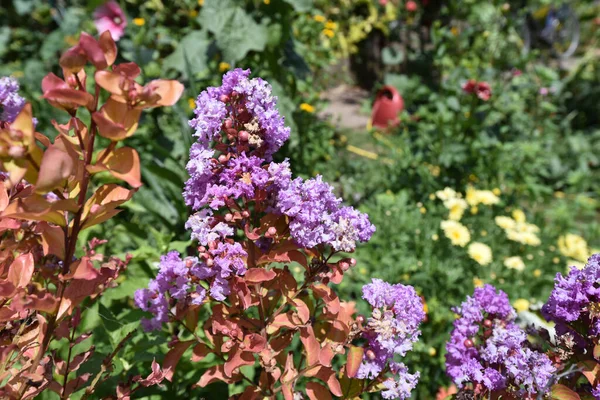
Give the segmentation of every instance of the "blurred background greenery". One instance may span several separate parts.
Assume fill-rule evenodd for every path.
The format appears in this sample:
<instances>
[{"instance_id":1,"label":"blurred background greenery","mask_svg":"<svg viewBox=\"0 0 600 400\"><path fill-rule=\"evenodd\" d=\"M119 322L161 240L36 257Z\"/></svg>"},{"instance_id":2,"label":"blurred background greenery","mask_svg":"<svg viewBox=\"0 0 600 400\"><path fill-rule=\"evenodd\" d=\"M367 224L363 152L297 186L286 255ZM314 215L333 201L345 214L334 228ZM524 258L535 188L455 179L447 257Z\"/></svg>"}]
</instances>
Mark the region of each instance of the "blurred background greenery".
<instances>
[{"instance_id":1,"label":"blurred background greenery","mask_svg":"<svg viewBox=\"0 0 600 400\"><path fill-rule=\"evenodd\" d=\"M530 17L562 7L563 2L478 0L416 1L344 0L118 0L128 19L124 35L118 42L120 62L134 61L142 67L143 79L176 78L184 83L187 91L175 107L146 112L137 134L127 142L141 153L143 185L123 213L88 235L112 239L102 249L108 254L132 253L134 257L119 287L109 291L88 316L84 327L100 332L95 358L101 359L127 332L139 330L116 363L117 378L106 383L100 395L111 393L117 379L136 373L148 374L151 360L165 355L163 341L139 331L140 312L133 309L131 296L154 276L159 255L173 248L184 252L192 245L184 228L188 212L181 195L188 149L193 140L188 124L196 96L207 86L218 85L222 74L231 68L244 67L270 82L293 135L278 157L290 159L294 171L302 176L325 175L345 200L368 213L378 230L371 241L356 251L357 264L341 285L341 298L359 299L361 286L373 277L414 285L427 301L428 315L421 339L410 359L411 368L422 372L415 398L428 399L449 382L443 371L444 345L455 316L449 308L460 303L476 286L489 282L506 291L524 316L539 309L548 294L555 274L583 261L600 244L598 216L600 188L600 70L598 44L600 36L600 7L593 1L573 1L568 4L579 22L577 50L567 58L561 58L562 47L528 45L524 26ZM32 101L40 132L52 133L51 110L41 102L41 80L47 71L59 72L57 60L61 52L76 43L80 31L96 33L92 12L104 1L6 0L0 10L0 75L16 76L26 97ZM362 107L367 116L376 92L384 83L397 88L406 103L397 127L385 130L344 128L344 122L327 118L328 94L338 85L363 87L370 95ZM203 371L182 360L173 383L139 392L143 396L183 398L208 394L217 399L238 392L238 387L216 384L204 390L192 387ZM468 230L471 242L485 243L491 249L492 261L482 266L468 246L454 246L440 225L453 209L435 193L448 187L455 190L464 213L459 222ZM535 246L510 239L495 219L506 215L535 231L540 243ZM464 92L461 85L471 79L491 85L491 96L487 101ZM467 189L491 190L500 201L488 205L469 200ZM126 362L126 355L135 355L135 365Z\"/></svg>"}]
</instances>

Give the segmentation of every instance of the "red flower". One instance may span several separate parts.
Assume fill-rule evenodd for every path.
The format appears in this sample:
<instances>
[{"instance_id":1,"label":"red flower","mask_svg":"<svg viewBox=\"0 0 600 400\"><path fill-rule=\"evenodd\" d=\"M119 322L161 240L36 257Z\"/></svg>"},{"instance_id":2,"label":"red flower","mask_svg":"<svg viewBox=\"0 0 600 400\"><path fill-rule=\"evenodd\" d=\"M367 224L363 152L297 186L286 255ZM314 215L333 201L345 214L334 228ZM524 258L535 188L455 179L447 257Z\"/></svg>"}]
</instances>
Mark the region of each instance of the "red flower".
<instances>
[{"instance_id":1,"label":"red flower","mask_svg":"<svg viewBox=\"0 0 600 400\"><path fill-rule=\"evenodd\" d=\"M473 94L474 92L481 100L485 101L489 100L492 94L490 85L486 82L478 82L472 79L462 85L462 88L465 93Z\"/></svg>"},{"instance_id":2,"label":"red flower","mask_svg":"<svg viewBox=\"0 0 600 400\"><path fill-rule=\"evenodd\" d=\"M462 88L465 93L469 93L470 94L475 92L475 89L477 85L477 83L475 80L471 79L462 85Z\"/></svg>"},{"instance_id":3,"label":"red flower","mask_svg":"<svg viewBox=\"0 0 600 400\"><path fill-rule=\"evenodd\" d=\"M482 100L485 101L489 100L492 94L490 85L486 82L479 82L476 87L475 90L476 95Z\"/></svg>"},{"instance_id":4,"label":"red flower","mask_svg":"<svg viewBox=\"0 0 600 400\"><path fill-rule=\"evenodd\" d=\"M415 12L417 9L417 3L414 1L410 0L406 2L406 10L410 12Z\"/></svg>"}]
</instances>

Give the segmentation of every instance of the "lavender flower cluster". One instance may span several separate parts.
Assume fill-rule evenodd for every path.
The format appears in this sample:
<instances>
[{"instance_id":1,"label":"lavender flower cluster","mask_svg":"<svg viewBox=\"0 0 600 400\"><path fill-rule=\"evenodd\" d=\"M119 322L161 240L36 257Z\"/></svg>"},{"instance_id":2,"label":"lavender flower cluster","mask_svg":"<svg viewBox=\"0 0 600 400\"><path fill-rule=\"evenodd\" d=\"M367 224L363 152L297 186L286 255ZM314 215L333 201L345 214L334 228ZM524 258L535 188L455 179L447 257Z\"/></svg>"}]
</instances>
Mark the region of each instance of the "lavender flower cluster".
<instances>
[{"instance_id":1,"label":"lavender flower cluster","mask_svg":"<svg viewBox=\"0 0 600 400\"><path fill-rule=\"evenodd\" d=\"M589 334L596 336L600 335L600 310L598 306L600 302L600 254L594 254L588 260L585 268L581 269L572 266L568 275L564 277L558 272L555 278L555 285L548 300L542 308L542 315L549 321L556 322L556 330L559 335L568 333L579 336L574 329L568 327L576 321L582 321L589 329Z\"/></svg>"},{"instance_id":2,"label":"lavender flower cluster","mask_svg":"<svg viewBox=\"0 0 600 400\"><path fill-rule=\"evenodd\" d=\"M19 88L19 84L14 78L8 77L2 77L0 80L0 122L5 122L12 123L25 104L25 99L18 94Z\"/></svg>"},{"instance_id":3,"label":"lavender flower cluster","mask_svg":"<svg viewBox=\"0 0 600 400\"><path fill-rule=\"evenodd\" d=\"M530 348L524 331L514 323L516 314L509 302L508 296L503 291L497 291L491 284L476 288L473 297L468 297L455 312L461 316L455 321L450 340L447 344L446 366L448 375L458 387L462 387L467 383L471 383L477 388L493 391L511 389L518 395L533 394L542 394L547 392L551 376L556 371L549 358L544 354Z\"/></svg>"},{"instance_id":4,"label":"lavender flower cluster","mask_svg":"<svg viewBox=\"0 0 600 400\"><path fill-rule=\"evenodd\" d=\"M363 361L358 371L357 376L362 379L375 379L388 365L395 378L384 381L385 390L381 392L384 399L407 399L417 383L419 376L418 372L411 374L405 365L394 360L395 355L404 356L412 349L413 343L417 341L420 334L419 326L425 317L423 304L413 287L400 284L393 285L378 279L373 279L371 284L363 285L363 297L373 308L372 315L368 320L364 335L368 341Z\"/></svg>"},{"instance_id":5,"label":"lavender flower cluster","mask_svg":"<svg viewBox=\"0 0 600 400\"><path fill-rule=\"evenodd\" d=\"M350 207L343 207L340 199L335 197L332 187L323 181L321 177L305 180L301 178L292 179L288 160L279 163L271 162L272 155L287 141L290 133L276 107L277 98L272 95L270 84L259 78L249 79L250 70L236 69L224 74L221 87L210 87L199 95L196 101L195 118L190 121L198 141L192 145L187 169L190 176L183 193L186 203L195 211L185 224L193 239L198 241L200 256L185 273L187 280L180 276L170 281L187 293L191 287L189 280L201 280L212 299L223 301L230 292L229 281L231 277L245 275L247 254L243 246L233 240L236 229L250 225L250 212L243 208L252 202L254 214L264 212L287 217L290 237L302 248L311 248L321 245L330 246L336 251L352 252L357 242L369 240L375 229L366 215ZM167 286L151 283L151 287L137 296L139 307L155 314L154 322L145 324L150 329L157 329L164 320L161 313ZM265 252L269 250L273 238L264 236L256 241L256 245ZM171 262L162 261L159 270L172 271ZM193 301L202 301L205 292L197 292ZM169 296L183 302L184 298L177 299L169 288Z\"/></svg>"}]
</instances>

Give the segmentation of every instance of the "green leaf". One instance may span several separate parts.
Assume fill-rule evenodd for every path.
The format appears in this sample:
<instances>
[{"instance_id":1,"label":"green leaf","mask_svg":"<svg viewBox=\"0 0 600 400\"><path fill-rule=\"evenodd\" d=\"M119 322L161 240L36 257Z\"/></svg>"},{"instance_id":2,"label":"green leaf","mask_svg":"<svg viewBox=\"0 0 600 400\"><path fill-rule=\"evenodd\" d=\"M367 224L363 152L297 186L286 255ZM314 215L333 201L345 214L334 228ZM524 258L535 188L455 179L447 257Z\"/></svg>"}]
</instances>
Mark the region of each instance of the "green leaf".
<instances>
[{"instance_id":1,"label":"green leaf","mask_svg":"<svg viewBox=\"0 0 600 400\"><path fill-rule=\"evenodd\" d=\"M234 62L244 59L249 51L260 51L264 50L268 40L269 35L267 27L256 22L242 7L238 6L238 2L231 0L207 0L202 7L202 11L198 18L199 23L209 31L214 34L218 47L222 50L225 61Z\"/></svg>"},{"instance_id":2,"label":"green leaf","mask_svg":"<svg viewBox=\"0 0 600 400\"><path fill-rule=\"evenodd\" d=\"M197 30L191 32L184 37L174 52L164 59L163 67L168 69L170 68L181 72L184 77L189 78L188 72L195 74L205 70L207 62L207 52L210 42L205 31L201 30Z\"/></svg>"}]
</instances>

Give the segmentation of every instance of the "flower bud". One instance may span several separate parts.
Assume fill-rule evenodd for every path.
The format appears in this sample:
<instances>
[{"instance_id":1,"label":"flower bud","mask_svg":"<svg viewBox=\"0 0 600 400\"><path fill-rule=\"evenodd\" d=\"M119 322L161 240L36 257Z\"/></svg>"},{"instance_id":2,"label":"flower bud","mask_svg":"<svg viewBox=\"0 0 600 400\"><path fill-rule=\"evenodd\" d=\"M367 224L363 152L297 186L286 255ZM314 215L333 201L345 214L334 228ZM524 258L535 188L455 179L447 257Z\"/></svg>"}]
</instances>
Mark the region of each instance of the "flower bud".
<instances>
[{"instance_id":1,"label":"flower bud","mask_svg":"<svg viewBox=\"0 0 600 400\"><path fill-rule=\"evenodd\" d=\"M372 361L372 359L373 361L376 357L375 353L371 350L369 350L371 349L367 350L366 355L368 359Z\"/></svg>"},{"instance_id":2,"label":"flower bud","mask_svg":"<svg viewBox=\"0 0 600 400\"><path fill-rule=\"evenodd\" d=\"M473 341L469 339L466 339L464 342L464 346L467 348L472 348L474 345Z\"/></svg>"},{"instance_id":3,"label":"flower bud","mask_svg":"<svg viewBox=\"0 0 600 400\"><path fill-rule=\"evenodd\" d=\"M240 94L236 91L232 91L231 96L233 98L237 98L239 95Z\"/></svg>"},{"instance_id":4,"label":"flower bud","mask_svg":"<svg viewBox=\"0 0 600 400\"><path fill-rule=\"evenodd\" d=\"M224 121L224 125L225 129L231 129L233 125L232 119L228 118Z\"/></svg>"},{"instance_id":5,"label":"flower bud","mask_svg":"<svg viewBox=\"0 0 600 400\"><path fill-rule=\"evenodd\" d=\"M245 142L247 142L249 139L249 133L247 131L241 130L243 131L240 131L238 136L240 141Z\"/></svg>"},{"instance_id":6,"label":"flower bud","mask_svg":"<svg viewBox=\"0 0 600 400\"><path fill-rule=\"evenodd\" d=\"M230 97L226 95L224 95L224 94L220 96L220 101L224 103L228 103L230 101Z\"/></svg>"},{"instance_id":7,"label":"flower bud","mask_svg":"<svg viewBox=\"0 0 600 400\"><path fill-rule=\"evenodd\" d=\"M349 261L351 266L354 267L357 263L356 259L352 258L351 257Z\"/></svg>"},{"instance_id":8,"label":"flower bud","mask_svg":"<svg viewBox=\"0 0 600 400\"><path fill-rule=\"evenodd\" d=\"M206 261L206 263L208 267L212 267L214 264L214 260L212 258L208 258Z\"/></svg>"},{"instance_id":9,"label":"flower bud","mask_svg":"<svg viewBox=\"0 0 600 400\"><path fill-rule=\"evenodd\" d=\"M358 322L359 324L363 324L365 320L364 316L360 315L358 317L357 315L356 322Z\"/></svg>"},{"instance_id":10,"label":"flower bud","mask_svg":"<svg viewBox=\"0 0 600 400\"><path fill-rule=\"evenodd\" d=\"M343 261L339 263L339 267L343 270L341 271L346 271L350 268L350 264L347 262Z\"/></svg>"},{"instance_id":11,"label":"flower bud","mask_svg":"<svg viewBox=\"0 0 600 400\"><path fill-rule=\"evenodd\" d=\"M233 220L233 215L231 213L227 213L225 216L225 221L229 222Z\"/></svg>"},{"instance_id":12,"label":"flower bud","mask_svg":"<svg viewBox=\"0 0 600 400\"><path fill-rule=\"evenodd\" d=\"M227 161L227 156L222 154L218 157L218 161L222 164L225 164Z\"/></svg>"},{"instance_id":13,"label":"flower bud","mask_svg":"<svg viewBox=\"0 0 600 400\"><path fill-rule=\"evenodd\" d=\"M485 319L483 323L483 325L487 328L491 328L493 325L492 321L488 319Z\"/></svg>"},{"instance_id":14,"label":"flower bud","mask_svg":"<svg viewBox=\"0 0 600 400\"><path fill-rule=\"evenodd\" d=\"M270 237L272 237L276 235L277 233L277 231L275 227L269 227L267 231L265 236Z\"/></svg>"},{"instance_id":15,"label":"flower bud","mask_svg":"<svg viewBox=\"0 0 600 400\"><path fill-rule=\"evenodd\" d=\"M246 210L241 213L241 214L243 218L248 218L250 217L250 213Z\"/></svg>"}]
</instances>

